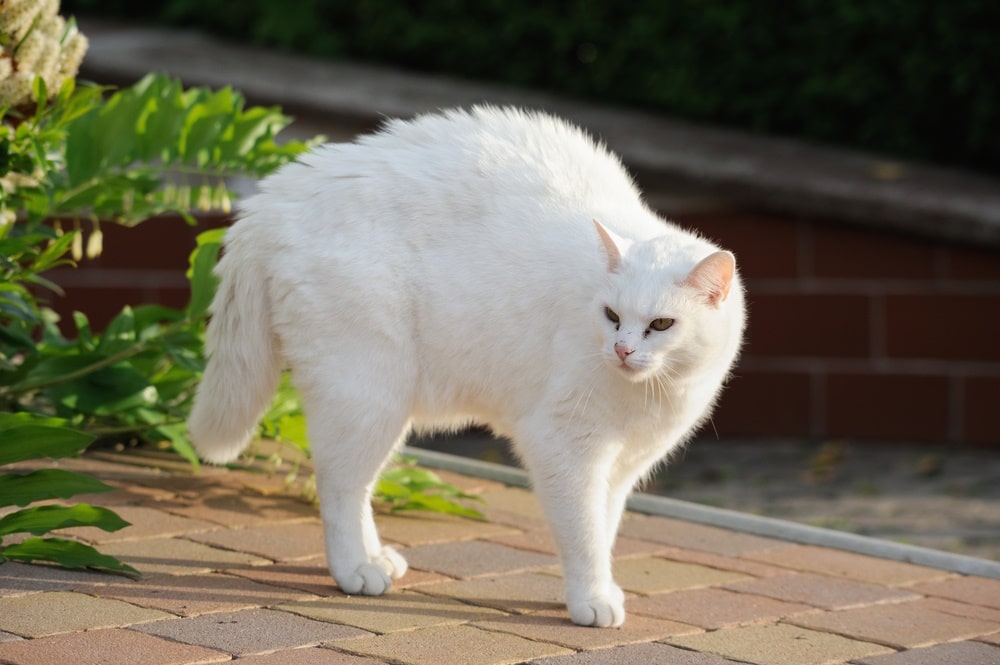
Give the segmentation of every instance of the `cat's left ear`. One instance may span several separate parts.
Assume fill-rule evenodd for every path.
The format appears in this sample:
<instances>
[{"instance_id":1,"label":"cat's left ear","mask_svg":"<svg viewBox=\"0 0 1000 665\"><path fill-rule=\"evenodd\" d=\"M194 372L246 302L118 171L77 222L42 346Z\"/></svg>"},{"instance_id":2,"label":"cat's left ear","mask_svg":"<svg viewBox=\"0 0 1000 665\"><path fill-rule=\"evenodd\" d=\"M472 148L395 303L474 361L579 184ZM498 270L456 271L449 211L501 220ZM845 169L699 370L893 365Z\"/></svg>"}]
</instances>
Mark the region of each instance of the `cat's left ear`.
<instances>
[{"instance_id":1,"label":"cat's left ear","mask_svg":"<svg viewBox=\"0 0 1000 665\"><path fill-rule=\"evenodd\" d=\"M631 243L627 240L618 236L604 226L594 218L593 222L598 232L605 255L607 260L609 272L616 272L620 267L623 254L626 252Z\"/></svg>"},{"instance_id":2,"label":"cat's left ear","mask_svg":"<svg viewBox=\"0 0 1000 665\"><path fill-rule=\"evenodd\" d=\"M683 283L695 289L702 294L709 305L717 307L728 298L735 272L735 257L729 251L717 251L700 261L692 270Z\"/></svg>"}]
</instances>

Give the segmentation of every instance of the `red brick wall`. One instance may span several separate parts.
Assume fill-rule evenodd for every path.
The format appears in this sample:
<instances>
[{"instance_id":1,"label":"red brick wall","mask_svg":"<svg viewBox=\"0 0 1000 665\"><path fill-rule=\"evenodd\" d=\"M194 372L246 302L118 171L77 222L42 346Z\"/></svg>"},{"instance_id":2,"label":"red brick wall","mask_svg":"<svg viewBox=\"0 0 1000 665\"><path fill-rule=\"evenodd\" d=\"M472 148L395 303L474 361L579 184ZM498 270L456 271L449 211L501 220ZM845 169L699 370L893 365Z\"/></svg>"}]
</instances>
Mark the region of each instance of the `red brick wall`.
<instances>
[{"instance_id":1,"label":"red brick wall","mask_svg":"<svg viewBox=\"0 0 1000 665\"><path fill-rule=\"evenodd\" d=\"M774 216L719 212L681 215L676 221L698 229L736 253L745 279L751 313L744 355L713 420L719 435L777 435L1000 445L1000 356L1000 250L966 247L898 234Z\"/></svg>"},{"instance_id":2,"label":"red brick wall","mask_svg":"<svg viewBox=\"0 0 1000 665\"><path fill-rule=\"evenodd\" d=\"M736 253L749 295L750 321L744 355L712 421L720 437L742 436L839 437L893 441L919 441L1000 445L1000 250L963 247L886 232L864 230L771 215L712 212L683 214L676 221L697 229ZM188 298L184 270L198 230L223 223L221 218L208 219L196 230L177 218L161 218L130 229L104 224L104 254L96 261L84 261L77 270L59 269L53 277L66 288L68 298L55 300L57 312L85 311L99 327L124 305L153 302L181 308Z\"/></svg>"},{"instance_id":3,"label":"red brick wall","mask_svg":"<svg viewBox=\"0 0 1000 665\"><path fill-rule=\"evenodd\" d=\"M102 224L103 250L98 258L81 260L77 268L59 268L45 275L64 288L65 298L43 293L52 308L62 316L62 328L66 334L73 333L71 311L78 310L86 313L95 329L99 330L126 305L153 303L182 309L188 301L189 291L186 273L190 253L196 247L196 235L204 230L226 224L226 218L219 216L204 216L194 228L177 216L166 216L149 220L132 229L109 223ZM85 221L82 228L89 234L91 228Z\"/></svg>"}]
</instances>

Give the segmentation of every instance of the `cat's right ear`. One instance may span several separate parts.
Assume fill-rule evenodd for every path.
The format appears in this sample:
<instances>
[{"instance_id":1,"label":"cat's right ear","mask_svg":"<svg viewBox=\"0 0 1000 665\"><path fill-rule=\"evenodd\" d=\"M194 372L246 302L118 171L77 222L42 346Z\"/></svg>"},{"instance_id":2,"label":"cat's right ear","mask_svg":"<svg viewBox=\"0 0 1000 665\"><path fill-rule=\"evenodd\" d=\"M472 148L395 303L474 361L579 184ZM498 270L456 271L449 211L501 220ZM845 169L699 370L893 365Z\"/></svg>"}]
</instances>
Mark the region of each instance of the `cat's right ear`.
<instances>
[{"instance_id":1,"label":"cat's right ear","mask_svg":"<svg viewBox=\"0 0 1000 665\"><path fill-rule=\"evenodd\" d=\"M623 253L626 251L630 243L625 239L618 236L604 226L594 218L593 222L600 237L602 248L606 258L609 272L615 272L620 268Z\"/></svg>"}]
</instances>

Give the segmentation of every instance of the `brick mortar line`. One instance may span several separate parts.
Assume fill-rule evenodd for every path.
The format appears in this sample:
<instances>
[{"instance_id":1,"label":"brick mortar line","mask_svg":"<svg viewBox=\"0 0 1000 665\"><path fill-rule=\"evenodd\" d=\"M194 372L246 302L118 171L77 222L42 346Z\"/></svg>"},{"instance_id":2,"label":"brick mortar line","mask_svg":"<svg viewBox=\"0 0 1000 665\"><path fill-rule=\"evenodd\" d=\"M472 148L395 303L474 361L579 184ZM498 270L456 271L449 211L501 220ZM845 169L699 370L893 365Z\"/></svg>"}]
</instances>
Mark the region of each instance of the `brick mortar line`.
<instances>
[{"instance_id":1,"label":"brick mortar line","mask_svg":"<svg viewBox=\"0 0 1000 665\"><path fill-rule=\"evenodd\" d=\"M816 277L791 275L786 277L746 277L746 290L749 295L789 296L813 295L818 297L833 296L863 296L908 297L918 295L949 296L987 296L1000 294L1000 281L993 279L960 279L914 278Z\"/></svg>"}]
</instances>

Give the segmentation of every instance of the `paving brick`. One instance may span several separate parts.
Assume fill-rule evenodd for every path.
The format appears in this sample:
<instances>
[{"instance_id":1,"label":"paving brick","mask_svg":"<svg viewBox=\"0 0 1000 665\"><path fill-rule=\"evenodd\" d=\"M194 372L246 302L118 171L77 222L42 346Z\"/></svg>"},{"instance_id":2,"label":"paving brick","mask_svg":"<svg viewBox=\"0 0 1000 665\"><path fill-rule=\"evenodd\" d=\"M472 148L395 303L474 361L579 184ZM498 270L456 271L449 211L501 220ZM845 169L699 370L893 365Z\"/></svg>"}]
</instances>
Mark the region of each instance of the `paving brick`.
<instances>
[{"instance_id":1,"label":"paving brick","mask_svg":"<svg viewBox=\"0 0 1000 665\"><path fill-rule=\"evenodd\" d=\"M95 527L74 527L71 532L72 537L91 543L100 544L126 540L135 540L154 537L175 536L203 532L220 528L216 524L174 515L158 510L142 506L123 506L114 508L121 518L130 523L130 525L118 531L109 533Z\"/></svg>"},{"instance_id":2,"label":"paving brick","mask_svg":"<svg viewBox=\"0 0 1000 665\"><path fill-rule=\"evenodd\" d=\"M465 604L452 599L425 595L410 591L390 592L379 597L357 596L344 596L283 604L275 608L322 621L349 625L378 633L383 633L465 623L473 620L503 615L496 610Z\"/></svg>"},{"instance_id":3,"label":"paving brick","mask_svg":"<svg viewBox=\"0 0 1000 665\"><path fill-rule=\"evenodd\" d=\"M384 661L344 653L321 647L307 648L288 649L267 654L246 656L238 660L239 665L384 665Z\"/></svg>"},{"instance_id":4,"label":"paving brick","mask_svg":"<svg viewBox=\"0 0 1000 665\"><path fill-rule=\"evenodd\" d=\"M631 643L652 641L670 636L702 632L700 628L676 622L638 616L629 616L623 626L617 629L599 629L577 626L571 623L565 611L550 610L528 615L503 616L474 622L474 626L488 630L513 634L533 640L552 643L578 650L601 649Z\"/></svg>"},{"instance_id":5,"label":"paving brick","mask_svg":"<svg viewBox=\"0 0 1000 665\"><path fill-rule=\"evenodd\" d=\"M795 545L769 551L750 553L744 556L755 560L799 570L854 579L859 581L892 586L902 586L950 577L949 573L940 570L837 550L804 545Z\"/></svg>"},{"instance_id":6,"label":"paving brick","mask_svg":"<svg viewBox=\"0 0 1000 665\"><path fill-rule=\"evenodd\" d=\"M554 555L558 553L555 540L547 526L524 531L514 531L486 537L482 540L497 543L520 549Z\"/></svg>"},{"instance_id":7,"label":"paving brick","mask_svg":"<svg viewBox=\"0 0 1000 665\"><path fill-rule=\"evenodd\" d=\"M1000 609L1000 580L980 577L972 577L962 576L914 586L913 590L927 595L936 596L964 603L989 607Z\"/></svg>"},{"instance_id":8,"label":"paving brick","mask_svg":"<svg viewBox=\"0 0 1000 665\"><path fill-rule=\"evenodd\" d=\"M657 665L661 664L678 665L737 665L734 661L712 654L700 653L659 643L644 643L627 645L613 648L582 652L570 655L532 661L530 665Z\"/></svg>"},{"instance_id":9,"label":"paving brick","mask_svg":"<svg viewBox=\"0 0 1000 665\"><path fill-rule=\"evenodd\" d=\"M920 605L933 610L951 614L990 621L996 624L1000 631L1000 610L980 605L972 605L937 597L928 597L919 601Z\"/></svg>"},{"instance_id":10,"label":"paving brick","mask_svg":"<svg viewBox=\"0 0 1000 665\"><path fill-rule=\"evenodd\" d=\"M317 506L282 495L271 495L265 496L246 490L228 490L212 492L191 503L168 504L163 509L171 513L233 528L237 528L277 522L316 519L319 513Z\"/></svg>"},{"instance_id":11,"label":"paving brick","mask_svg":"<svg viewBox=\"0 0 1000 665\"><path fill-rule=\"evenodd\" d=\"M641 558L616 560L613 564L613 572L615 580L623 589L642 594L653 594L684 589L725 584L747 578L739 573L723 571L694 564L683 563L655 557Z\"/></svg>"},{"instance_id":12,"label":"paving brick","mask_svg":"<svg viewBox=\"0 0 1000 665\"><path fill-rule=\"evenodd\" d=\"M512 527L493 521L486 522L445 515L412 512L404 515L396 514L386 515L382 514L376 515L376 521L381 537L385 540L408 546L476 539L499 534L517 532Z\"/></svg>"},{"instance_id":13,"label":"paving brick","mask_svg":"<svg viewBox=\"0 0 1000 665\"><path fill-rule=\"evenodd\" d=\"M455 661L457 656L464 665L498 665L513 664L541 657L573 653L567 649L555 645L527 640L514 635L485 631L470 626L444 627L395 633L369 638L342 642L337 644L338 648L364 655L368 655L408 665L438 665Z\"/></svg>"},{"instance_id":14,"label":"paving brick","mask_svg":"<svg viewBox=\"0 0 1000 665\"><path fill-rule=\"evenodd\" d=\"M472 604L489 607L509 612L523 613L555 609L565 611L563 587L562 581L556 576L533 572L492 577L479 578L421 586L420 592L434 595L451 597Z\"/></svg>"},{"instance_id":15,"label":"paving brick","mask_svg":"<svg viewBox=\"0 0 1000 665\"><path fill-rule=\"evenodd\" d=\"M765 551L783 547L785 543L771 539L664 517L641 517L624 522L619 532L626 536L683 548L710 552L727 556L740 556L748 553Z\"/></svg>"},{"instance_id":16,"label":"paving brick","mask_svg":"<svg viewBox=\"0 0 1000 665\"><path fill-rule=\"evenodd\" d=\"M114 507L129 505L145 505L156 504L174 499L175 495L171 492L157 488L146 487L133 484L127 484L116 488L109 492L73 495L73 502L87 503L92 505ZM110 485L115 486L115 482L110 479L105 468L99 468L100 479Z\"/></svg>"},{"instance_id":17,"label":"paving brick","mask_svg":"<svg viewBox=\"0 0 1000 665\"><path fill-rule=\"evenodd\" d=\"M228 569L227 574L243 577L266 584L297 589L323 597L341 594L328 569L325 556L301 561L243 568Z\"/></svg>"},{"instance_id":18,"label":"paving brick","mask_svg":"<svg viewBox=\"0 0 1000 665\"><path fill-rule=\"evenodd\" d=\"M484 538L485 540L521 549L556 555L557 547L550 529L546 526L522 532L512 532ZM619 536L616 540L613 554L615 558L655 555L664 552L671 551L671 547L663 544L624 536Z\"/></svg>"},{"instance_id":19,"label":"paving brick","mask_svg":"<svg viewBox=\"0 0 1000 665\"><path fill-rule=\"evenodd\" d=\"M544 522L545 520L539 501L533 492L527 489L512 487L503 487L485 492L481 496L486 503L485 508L486 514L493 510L502 511L508 514L513 514L539 521ZM518 526L527 526L523 520Z\"/></svg>"},{"instance_id":20,"label":"paving brick","mask_svg":"<svg viewBox=\"0 0 1000 665\"><path fill-rule=\"evenodd\" d=\"M0 598L44 591L69 591L83 587L106 583L112 578L108 574L79 570L70 570L55 566L42 564L25 564L9 561L0 566Z\"/></svg>"},{"instance_id":21,"label":"paving brick","mask_svg":"<svg viewBox=\"0 0 1000 665\"><path fill-rule=\"evenodd\" d=\"M203 573L241 566L254 566L268 564L269 560L251 554L221 549L182 538L154 538L141 540L110 543L101 547L102 553L114 556L135 567L142 573L148 575L158 574L185 575Z\"/></svg>"},{"instance_id":22,"label":"paving brick","mask_svg":"<svg viewBox=\"0 0 1000 665\"><path fill-rule=\"evenodd\" d=\"M139 662L145 665L193 665L225 662L231 659L229 654L192 645L179 643L127 629L110 629L94 630L0 644L0 661L9 665L51 665L55 663L71 663L75 665L134 665Z\"/></svg>"},{"instance_id":23,"label":"paving brick","mask_svg":"<svg viewBox=\"0 0 1000 665\"><path fill-rule=\"evenodd\" d=\"M272 585L303 590L323 597L341 595L328 569L325 557L317 557L309 560L253 567L228 569L226 573ZM392 581L392 588L397 590L427 584L448 581L452 579L439 574L417 570L411 568L402 579Z\"/></svg>"},{"instance_id":24,"label":"paving brick","mask_svg":"<svg viewBox=\"0 0 1000 665\"><path fill-rule=\"evenodd\" d=\"M302 599L315 598L313 594L299 590L258 583L245 578L214 573L197 575L149 577L141 581L116 583L93 589L92 593L101 597L117 599L143 607L155 608L181 616L194 616L210 612L226 611L265 606Z\"/></svg>"},{"instance_id":25,"label":"paving brick","mask_svg":"<svg viewBox=\"0 0 1000 665\"><path fill-rule=\"evenodd\" d=\"M316 521L250 527L241 529L230 529L190 535L190 539L210 545L236 551L249 553L275 561L288 561L315 557L324 553L325 549L322 524Z\"/></svg>"},{"instance_id":26,"label":"paving brick","mask_svg":"<svg viewBox=\"0 0 1000 665\"><path fill-rule=\"evenodd\" d=\"M791 603L756 595L709 588L683 591L629 599L626 604L626 609L634 613L682 622L708 629L717 629L767 621L772 622L782 618L813 610L809 606L797 603Z\"/></svg>"},{"instance_id":27,"label":"paving brick","mask_svg":"<svg viewBox=\"0 0 1000 665\"><path fill-rule=\"evenodd\" d=\"M852 661L858 665L941 665L945 664L966 665L995 665L1000 662L1000 647L993 646L978 642L955 642L890 654Z\"/></svg>"},{"instance_id":28,"label":"paving brick","mask_svg":"<svg viewBox=\"0 0 1000 665\"><path fill-rule=\"evenodd\" d=\"M238 656L275 651L281 649L297 648L364 636L370 634L356 628L323 622L292 614L268 609L252 609L235 612L206 614L195 618L172 619L136 626L135 630L177 641L219 650Z\"/></svg>"},{"instance_id":29,"label":"paving brick","mask_svg":"<svg viewBox=\"0 0 1000 665\"><path fill-rule=\"evenodd\" d=\"M34 637L90 629L128 626L132 624L157 620L169 616L163 612L142 608L115 600L97 598L81 593L56 591L38 593L22 596L0 599L0 630L27 637Z\"/></svg>"},{"instance_id":30,"label":"paving brick","mask_svg":"<svg viewBox=\"0 0 1000 665\"><path fill-rule=\"evenodd\" d=\"M808 573L797 573L758 579L741 581L726 585L727 589L760 595L786 601L802 603L829 610L842 609L885 602L919 599L919 595L908 591L840 578L834 578Z\"/></svg>"},{"instance_id":31,"label":"paving brick","mask_svg":"<svg viewBox=\"0 0 1000 665\"><path fill-rule=\"evenodd\" d=\"M702 652L708 652L736 660L749 662L758 665L831 665L863 657L889 653L893 650L881 645L855 640L824 632L819 632L784 624L769 624L716 631L696 635L667 638L669 643Z\"/></svg>"},{"instance_id":32,"label":"paving brick","mask_svg":"<svg viewBox=\"0 0 1000 665\"><path fill-rule=\"evenodd\" d=\"M911 602L851 609L789 618L788 622L802 627L829 632L897 648L911 648L975 637L997 631L999 627L991 622L939 612Z\"/></svg>"},{"instance_id":33,"label":"paving brick","mask_svg":"<svg viewBox=\"0 0 1000 665\"><path fill-rule=\"evenodd\" d=\"M663 558L688 563L692 563L721 570L739 573L755 577L766 577L793 574L789 569L750 560L689 549L671 547L658 554Z\"/></svg>"},{"instance_id":34,"label":"paving brick","mask_svg":"<svg viewBox=\"0 0 1000 665\"><path fill-rule=\"evenodd\" d=\"M495 543L479 541L463 541L457 543L433 544L414 547L401 552L411 567L439 573L458 578L468 578L491 574L499 574L533 568L556 565L558 561L555 557L513 548Z\"/></svg>"}]
</instances>

